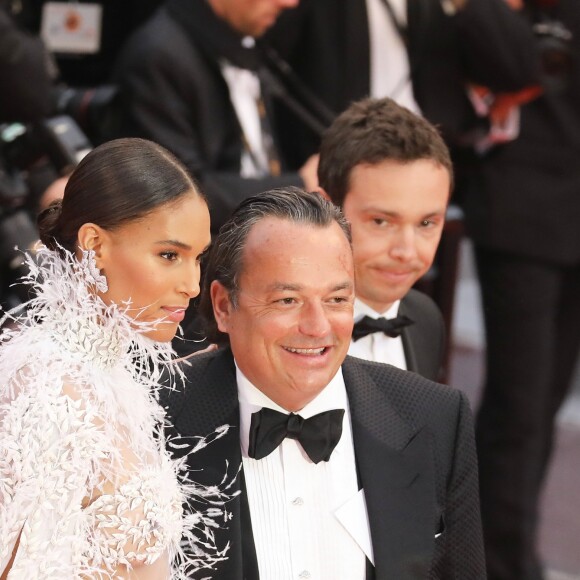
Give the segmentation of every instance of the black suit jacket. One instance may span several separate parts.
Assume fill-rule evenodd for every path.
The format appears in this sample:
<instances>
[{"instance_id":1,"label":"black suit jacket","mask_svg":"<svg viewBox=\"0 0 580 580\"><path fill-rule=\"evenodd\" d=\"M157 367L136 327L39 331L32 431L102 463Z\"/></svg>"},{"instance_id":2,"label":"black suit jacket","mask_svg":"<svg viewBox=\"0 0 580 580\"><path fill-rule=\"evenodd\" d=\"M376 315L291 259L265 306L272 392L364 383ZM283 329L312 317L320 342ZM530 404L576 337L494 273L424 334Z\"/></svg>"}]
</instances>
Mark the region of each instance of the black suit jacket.
<instances>
[{"instance_id":1,"label":"black suit jacket","mask_svg":"<svg viewBox=\"0 0 580 580\"><path fill-rule=\"evenodd\" d=\"M449 387L433 383L415 374L384 365L347 357L342 368L350 404L355 450L361 483L365 492L375 560L376 580L446 579L475 580L486 578L480 524L476 459L469 406L463 394ZM234 361L230 349L195 356L185 370L187 381L184 388L167 393L165 402L171 424L170 435L178 434L184 438L209 435L220 425L231 425L227 435L187 458L191 479L213 486L222 480L227 470L235 473L241 462L238 403ZM230 543L229 560L217 565L214 576L223 580L257 580L250 574L244 574L244 564L249 555L242 550L243 541L249 542L241 528L243 503L238 496L228 504L233 518L215 533L218 545Z\"/></svg>"},{"instance_id":2,"label":"black suit jacket","mask_svg":"<svg viewBox=\"0 0 580 580\"><path fill-rule=\"evenodd\" d=\"M439 0L407 0L408 50L414 95L425 117L440 127L449 144L463 144L480 125L466 95L465 84L469 80L500 90L515 90L538 79L538 65L532 31L525 19L508 8L504 0L470 0L464 10L451 18L444 13ZM353 101L368 96L370 89L370 56L368 23L365 0L304 0L299 7L282 15L278 22L268 34L267 39L289 62L299 77L337 115ZM284 129L285 145L294 162L300 164L304 157L318 148L319 138L299 125L285 110L279 110L279 117Z\"/></svg>"},{"instance_id":3,"label":"black suit jacket","mask_svg":"<svg viewBox=\"0 0 580 580\"><path fill-rule=\"evenodd\" d=\"M415 372L435 382L439 378L443 363L446 336L443 318L439 309L433 300L424 293L411 289L401 301L398 314L407 316L415 322L404 328L401 336L408 370Z\"/></svg>"},{"instance_id":4,"label":"black suit jacket","mask_svg":"<svg viewBox=\"0 0 580 580\"><path fill-rule=\"evenodd\" d=\"M119 86L124 123L121 133L150 139L164 146L182 160L190 171L200 182L209 202L213 231L217 231L233 210L246 197L268 189L289 185L303 186L302 179L295 173L283 173L279 176L256 179L240 177L240 162L243 145L241 128L231 101L228 87L222 75L216 58L212 58L193 35L163 7L152 18L131 37L118 59L114 79ZM204 0L194 0L202 5Z\"/></svg>"}]
</instances>

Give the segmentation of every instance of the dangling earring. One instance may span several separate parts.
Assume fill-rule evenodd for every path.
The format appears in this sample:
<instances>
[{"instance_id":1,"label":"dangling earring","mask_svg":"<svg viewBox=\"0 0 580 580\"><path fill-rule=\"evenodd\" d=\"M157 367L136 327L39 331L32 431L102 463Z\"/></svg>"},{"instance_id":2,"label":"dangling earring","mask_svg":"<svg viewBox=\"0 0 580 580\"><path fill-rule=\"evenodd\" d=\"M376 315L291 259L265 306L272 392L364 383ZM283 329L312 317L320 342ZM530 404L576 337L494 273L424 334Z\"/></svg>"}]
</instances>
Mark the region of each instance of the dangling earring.
<instances>
[{"instance_id":1,"label":"dangling earring","mask_svg":"<svg viewBox=\"0 0 580 580\"><path fill-rule=\"evenodd\" d=\"M82 257L80 263L81 270L84 274L86 282L90 285L94 285L99 292L106 293L108 290L108 285L106 277L101 272L97 266L95 256L94 250L88 250L82 249Z\"/></svg>"}]
</instances>

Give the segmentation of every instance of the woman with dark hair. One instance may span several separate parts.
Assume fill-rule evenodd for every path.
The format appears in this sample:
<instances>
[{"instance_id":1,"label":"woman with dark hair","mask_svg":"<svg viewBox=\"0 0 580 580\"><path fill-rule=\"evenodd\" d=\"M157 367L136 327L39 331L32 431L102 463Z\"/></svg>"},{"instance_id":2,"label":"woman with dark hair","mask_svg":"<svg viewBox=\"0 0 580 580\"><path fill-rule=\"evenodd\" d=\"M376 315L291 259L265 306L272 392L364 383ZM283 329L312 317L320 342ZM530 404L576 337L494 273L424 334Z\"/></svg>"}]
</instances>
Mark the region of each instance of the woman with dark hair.
<instances>
[{"instance_id":1,"label":"woman with dark hair","mask_svg":"<svg viewBox=\"0 0 580 580\"><path fill-rule=\"evenodd\" d=\"M182 504L192 496L207 496L212 514L219 514L219 492L201 489L181 476L181 464L169 459L163 434L164 412L158 402L159 376L173 356L170 344L190 300L199 293L199 259L211 240L207 204L183 166L162 147L142 139L121 139L99 146L83 159L70 177L62 201L55 202L38 217L42 243L28 277L35 294L13 328L1 336L0 349L0 580L92 578L180 579L222 557L212 546L209 514L182 513Z\"/></svg>"}]
</instances>

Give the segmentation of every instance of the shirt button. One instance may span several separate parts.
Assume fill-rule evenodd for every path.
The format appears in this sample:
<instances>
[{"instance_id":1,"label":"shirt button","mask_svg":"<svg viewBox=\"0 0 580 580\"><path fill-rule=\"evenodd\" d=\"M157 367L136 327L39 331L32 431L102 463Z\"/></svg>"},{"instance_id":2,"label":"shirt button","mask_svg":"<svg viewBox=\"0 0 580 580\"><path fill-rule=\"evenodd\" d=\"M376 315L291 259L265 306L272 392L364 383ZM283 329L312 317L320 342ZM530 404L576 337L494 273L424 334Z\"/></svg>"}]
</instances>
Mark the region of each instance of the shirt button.
<instances>
[{"instance_id":1,"label":"shirt button","mask_svg":"<svg viewBox=\"0 0 580 580\"><path fill-rule=\"evenodd\" d=\"M300 497L297 497L293 499L291 503L295 506L301 506L304 504L304 500ZM307 576L299 576L302 577L309 577Z\"/></svg>"},{"instance_id":2,"label":"shirt button","mask_svg":"<svg viewBox=\"0 0 580 580\"><path fill-rule=\"evenodd\" d=\"M299 573L298 577L301 578L307 579L311 577L311 575L309 571L307 570L303 570L303 571Z\"/></svg>"}]
</instances>

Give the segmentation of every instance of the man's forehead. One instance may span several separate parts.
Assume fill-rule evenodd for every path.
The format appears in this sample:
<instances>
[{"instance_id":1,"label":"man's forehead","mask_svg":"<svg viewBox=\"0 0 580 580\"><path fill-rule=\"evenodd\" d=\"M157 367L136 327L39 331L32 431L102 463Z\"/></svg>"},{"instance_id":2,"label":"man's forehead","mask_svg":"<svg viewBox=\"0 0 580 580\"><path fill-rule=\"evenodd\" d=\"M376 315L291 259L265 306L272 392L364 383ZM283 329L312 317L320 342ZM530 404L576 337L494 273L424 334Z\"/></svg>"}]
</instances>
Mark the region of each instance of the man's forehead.
<instances>
[{"instance_id":1,"label":"man's forehead","mask_svg":"<svg viewBox=\"0 0 580 580\"><path fill-rule=\"evenodd\" d=\"M270 246L263 246L265 241L271 244L282 244L293 243L299 246L303 241L306 245L311 238L326 237L333 237L337 232L348 245L347 238L337 222L333 221L327 225L323 225L273 216L266 216L257 222L251 229L247 237L245 248L257 247L261 249L266 249Z\"/></svg>"},{"instance_id":2,"label":"man's forehead","mask_svg":"<svg viewBox=\"0 0 580 580\"><path fill-rule=\"evenodd\" d=\"M352 263L352 250L349 242L345 234L336 222L323 226L273 217L269 216L256 223L249 232L243 253L243 259L242 272L252 270L252 265L257 265L256 261L273 262L284 268L327 266L329 260L338 261L344 269L349 270Z\"/></svg>"}]
</instances>

